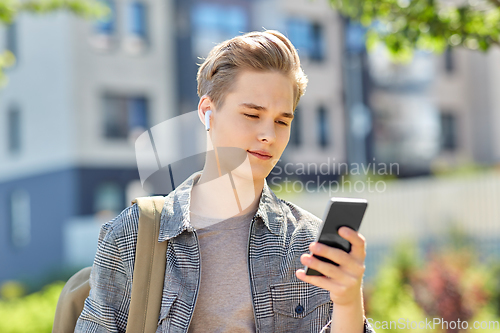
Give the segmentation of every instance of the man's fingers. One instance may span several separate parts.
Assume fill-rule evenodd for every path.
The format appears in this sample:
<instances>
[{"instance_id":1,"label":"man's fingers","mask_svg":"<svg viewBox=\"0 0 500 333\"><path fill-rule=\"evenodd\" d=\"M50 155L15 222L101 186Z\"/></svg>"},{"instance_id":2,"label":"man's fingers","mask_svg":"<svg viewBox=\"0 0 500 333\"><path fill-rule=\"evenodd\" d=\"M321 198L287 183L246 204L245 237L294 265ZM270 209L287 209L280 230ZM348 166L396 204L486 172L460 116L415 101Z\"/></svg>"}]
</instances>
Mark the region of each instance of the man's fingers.
<instances>
[{"instance_id":1,"label":"man's fingers","mask_svg":"<svg viewBox=\"0 0 500 333\"><path fill-rule=\"evenodd\" d=\"M362 278L364 273L365 268L364 265L353 264L351 269L346 269L342 267L336 266L330 263L320 260L309 254L303 254L301 257L301 263L308 267L313 269L317 271L330 278L340 285L347 286L357 285Z\"/></svg>"},{"instance_id":2,"label":"man's fingers","mask_svg":"<svg viewBox=\"0 0 500 333\"><path fill-rule=\"evenodd\" d=\"M325 262L317 258L310 254L303 254L301 257L301 263L308 267L313 269L321 273L326 276L341 282L344 278L345 273L340 270L340 268L330 263Z\"/></svg>"},{"instance_id":3,"label":"man's fingers","mask_svg":"<svg viewBox=\"0 0 500 333\"><path fill-rule=\"evenodd\" d=\"M305 282L309 283L326 290L332 290L334 286L337 287L341 285L337 283L333 280L325 276L316 276L306 275L304 269L300 269L296 271L296 277Z\"/></svg>"},{"instance_id":4,"label":"man's fingers","mask_svg":"<svg viewBox=\"0 0 500 333\"><path fill-rule=\"evenodd\" d=\"M364 262L366 255L366 240L363 235L347 227L341 227L339 230L339 235L350 242L352 246L351 245L351 250L350 254L358 260Z\"/></svg>"},{"instance_id":5,"label":"man's fingers","mask_svg":"<svg viewBox=\"0 0 500 333\"><path fill-rule=\"evenodd\" d=\"M317 242L312 242L309 246L310 251L314 254L331 260L337 264L345 266L349 264L350 259L349 254L342 250L325 245Z\"/></svg>"},{"instance_id":6,"label":"man's fingers","mask_svg":"<svg viewBox=\"0 0 500 333\"><path fill-rule=\"evenodd\" d=\"M298 269L296 272L296 277L305 282L309 283L326 290L330 291L330 296L333 301L336 302L336 299L342 299L351 288L353 286L355 286L357 290L359 287L359 285L356 281L351 284L344 284L329 278L325 276L312 276L306 275L304 269Z\"/></svg>"}]
</instances>

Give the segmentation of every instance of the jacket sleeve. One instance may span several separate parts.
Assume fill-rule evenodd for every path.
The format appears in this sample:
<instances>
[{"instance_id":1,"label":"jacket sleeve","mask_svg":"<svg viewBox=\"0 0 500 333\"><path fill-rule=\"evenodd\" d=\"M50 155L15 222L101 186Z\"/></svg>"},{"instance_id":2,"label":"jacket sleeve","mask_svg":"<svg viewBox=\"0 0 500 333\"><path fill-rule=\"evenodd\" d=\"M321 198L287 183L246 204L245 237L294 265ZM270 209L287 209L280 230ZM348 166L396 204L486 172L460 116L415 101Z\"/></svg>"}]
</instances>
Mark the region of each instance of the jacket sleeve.
<instances>
[{"instance_id":1,"label":"jacket sleeve","mask_svg":"<svg viewBox=\"0 0 500 333\"><path fill-rule=\"evenodd\" d=\"M126 327L130 302L130 298L127 274L124 265L122 255L117 245L117 241L113 227L117 222L119 225L120 215L118 217L102 226L100 231L97 249L89 280L90 287L90 291L89 295L85 301L83 310L77 322L74 332L80 333L105 332L109 332L118 333L126 331Z\"/></svg>"}]
</instances>

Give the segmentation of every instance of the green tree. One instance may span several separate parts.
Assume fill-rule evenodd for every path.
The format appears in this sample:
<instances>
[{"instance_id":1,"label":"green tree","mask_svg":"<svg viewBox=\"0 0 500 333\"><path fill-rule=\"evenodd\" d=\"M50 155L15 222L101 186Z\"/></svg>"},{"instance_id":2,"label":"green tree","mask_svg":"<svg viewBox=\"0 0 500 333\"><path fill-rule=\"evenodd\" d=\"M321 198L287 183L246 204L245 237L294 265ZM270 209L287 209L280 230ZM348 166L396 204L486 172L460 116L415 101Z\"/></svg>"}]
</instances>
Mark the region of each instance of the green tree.
<instances>
[{"instance_id":1,"label":"green tree","mask_svg":"<svg viewBox=\"0 0 500 333\"><path fill-rule=\"evenodd\" d=\"M80 17L91 19L96 19L102 17L107 14L109 9L104 4L97 0L30 0L26 1L22 0L0 0L0 24L7 26L13 23L18 14L24 12L40 14L48 13L61 10L66 10ZM8 50L0 54L0 86L4 85L7 81L5 76L4 69L11 66L15 63L15 56Z\"/></svg>"},{"instance_id":2,"label":"green tree","mask_svg":"<svg viewBox=\"0 0 500 333\"><path fill-rule=\"evenodd\" d=\"M332 6L344 16L358 22L367 27L367 49L371 49L380 42L385 45L393 56L398 58L411 56L413 50L421 49L439 53L450 47L462 46L469 49L486 51L493 45L500 45L500 0L359 0L329 0Z\"/></svg>"}]
</instances>

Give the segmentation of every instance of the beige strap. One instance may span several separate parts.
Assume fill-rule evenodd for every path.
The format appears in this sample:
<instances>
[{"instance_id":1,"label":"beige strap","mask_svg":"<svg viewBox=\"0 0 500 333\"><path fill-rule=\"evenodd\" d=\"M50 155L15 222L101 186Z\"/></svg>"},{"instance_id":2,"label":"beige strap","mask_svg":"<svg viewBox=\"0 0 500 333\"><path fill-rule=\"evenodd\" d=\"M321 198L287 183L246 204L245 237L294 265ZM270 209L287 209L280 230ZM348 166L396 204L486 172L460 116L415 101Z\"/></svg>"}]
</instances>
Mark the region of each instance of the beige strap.
<instances>
[{"instance_id":1,"label":"beige strap","mask_svg":"<svg viewBox=\"0 0 500 333\"><path fill-rule=\"evenodd\" d=\"M164 281L167 241L163 242L158 242L161 212L163 207L165 198L161 196L147 197L136 198L132 203L137 202L139 209L139 229L136 249L131 298L126 333L152 333L156 332L160 312Z\"/></svg>"}]
</instances>

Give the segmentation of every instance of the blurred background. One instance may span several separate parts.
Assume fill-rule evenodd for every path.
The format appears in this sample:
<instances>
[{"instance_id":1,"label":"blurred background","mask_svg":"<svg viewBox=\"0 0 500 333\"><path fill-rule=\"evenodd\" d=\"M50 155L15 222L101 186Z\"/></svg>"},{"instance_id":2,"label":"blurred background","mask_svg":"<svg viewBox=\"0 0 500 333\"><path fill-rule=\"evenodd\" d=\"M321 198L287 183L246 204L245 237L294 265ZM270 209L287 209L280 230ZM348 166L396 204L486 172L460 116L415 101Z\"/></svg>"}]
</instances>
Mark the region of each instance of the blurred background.
<instances>
[{"instance_id":1,"label":"blurred background","mask_svg":"<svg viewBox=\"0 0 500 333\"><path fill-rule=\"evenodd\" d=\"M100 226L114 217L137 196L170 192L155 186L163 174L141 186L133 144L140 134L157 124L197 109L197 68L215 44L251 30L277 29L287 36L297 48L310 84L297 109L287 150L267 181L276 193L321 217L330 196L363 197L370 203L360 232L367 238L365 297L367 316L379 320L442 318L449 320L500 320L500 3L496 1L461 1L209 0L136 0L19 2L15 0L0 0L0 96L0 332L50 332L55 305L63 282L82 267L92 265ZM170 190L203 165L200 155L168 168L177 172ZM177 129L185 149L204 144L195 127L203 128L201 122ZM460 332L456 330L411 329L415 332ZM331 166L326 173L317 169L322 163ZM381 332L409 331L397 329L377 329ZM497 328L476 330L480 332L498 332ZM295 172L283 174L284 165ZM318 185L326 181L327 192Z\"/></svg>"}]
</instances>

